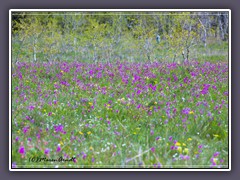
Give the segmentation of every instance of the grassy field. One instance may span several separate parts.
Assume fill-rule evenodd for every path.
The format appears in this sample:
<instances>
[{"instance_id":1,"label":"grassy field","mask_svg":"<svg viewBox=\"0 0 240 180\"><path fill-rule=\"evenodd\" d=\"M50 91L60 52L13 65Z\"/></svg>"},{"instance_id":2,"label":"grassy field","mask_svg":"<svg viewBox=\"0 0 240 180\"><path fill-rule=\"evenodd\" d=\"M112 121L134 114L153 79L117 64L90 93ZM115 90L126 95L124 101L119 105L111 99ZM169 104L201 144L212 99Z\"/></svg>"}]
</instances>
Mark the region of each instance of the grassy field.
<instances>
[{"instance_id":1,"label":"grassy field","mask_svg":"<svg viewBox=\"0 0 240 180\"><path fill-rule=\"evenodd\" d=\"M69 62L37 63L24 62L12 65L12 168L18 168L228 168L228 62L220 62L186 61L180 64L155 61L136 63L118 61L111 63L91 63Z\"/></svg>"}]
</instances>

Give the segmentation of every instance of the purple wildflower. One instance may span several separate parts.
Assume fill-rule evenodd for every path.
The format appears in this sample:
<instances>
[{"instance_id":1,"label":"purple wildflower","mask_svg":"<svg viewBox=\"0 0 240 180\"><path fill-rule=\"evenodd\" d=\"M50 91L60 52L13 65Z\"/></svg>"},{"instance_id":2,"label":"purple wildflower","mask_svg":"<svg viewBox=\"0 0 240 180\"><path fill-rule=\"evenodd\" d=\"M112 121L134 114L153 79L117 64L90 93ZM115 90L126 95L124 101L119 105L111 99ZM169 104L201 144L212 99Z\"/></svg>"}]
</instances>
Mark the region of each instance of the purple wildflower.
<instances>
[{"instance_id":1,"label":"purple wildflower","mask_svg":"<svg viewBox=\"0 0 240 180\"><path fill-rule=\"evenodd\" d=\"M155 147L152 147L150 150L153 152L155 152Z\"/></svg>"},{"instance_id":2,"label":"purple wildflower","mask_svg":"<svg viewBox=\"0 0 240 180\"><path fill-rule=\"evenodd\" d=\"M28 108L30 111L34 110L35 106L31 106L33 105L29 106Z\"/></svg>"},{"instance_id":3,"label":"purple wildflower","mask_svg":"<svg viewBox=\"0 0 240 180\"><path fill-rule=\"evenodd\" d=\"M17 168L16 162L13 162L12 164L12 168Z\"/></svg>"},{"instance_id":4,"label":"purple wildflower","mask_svg":"<svg viewBox=\"0 0 240 180\"><path fill-rule=\"evenodd\" d=\"M137 93L137 95L141 94L141 90L138 90Z\"/></svg>"},{"instance_id":5,"label":"purple wildflower","mask_svg":"<svg viewBox=\"0 0 240 180\"><path fill-rule=\"evenodd\" d=\"M88 154L83 153L82 158L85 159L86 159L87 155Z\"/></svg>"},{"instance_id":6,"label":"purple wildflower","mask_svg":"<svg viewBox=\"0 0 240 180\"><path fill-rule=\"evenodd\" d=\"M18 135L15 140L18 141L19 139Z\"/></svg>"},{"instance_id":7,"label":"purple wildflower","mask_svg":"<svg viewBox=\"0 0 240 180\"><path fill-rule=\"evenodd\" d=\"M26 134L30 128L31 127L27 126L23 128L23 133Z\"/></svg>"},{"instance_id":8,"label":"purple wildflower","mask_svg":"<svg viewBox=\"0 0 240 180\"><path fill-rule=\"evenodd\" d=\"M182 113L185 114L190 114L188 113L192 110L190 108L186 108L182 110Z\"/></svg>"},{"instance_id":9,"label":"purple wildflower","mask_svg":"<svg viewBox=\"0 0 240 180\"><path fill-rule=\"evenodd\" d=\"M50 151L50 149L46 148L44 152L44 154L48 155Z\"/></svg>"},{"instance_id":10,"label":"purple wildflower","mask_svg":"<svg viewBox=\"0 0 240 180\"><path fill-rule=\"evenodd\" d=\"M65 130L64 132L63 127L64 129L63 125L60 125L56 126L55 124L54 128L56 132L60 132L64 134L65 134Z\"/></svg>"},{"instance_id":11,"label":"purple wildflower","mask_svg":"<svg viewBox=\"0 0 240 180\"><path fill-rule=\"evenodd\" d=\"M61 150L60 144L59 146L58 144L56 152L60 152Z\"/></svg>"},{"instance_id":12,"label":"purple wildflower","mask_svg":"<svg viewBox=\"0 0 240 180\"><path fill-rule=\"evenodd\" d=\"M221 153L219 152L215 152L213 156L216 157Z\"/></svg>"},{"instance_id":13,"label":"purple wildflower","mask_svg":"<svg viewBox=\"0 0 240 180\"><path fill-rule=\"evenodd\" d=\"M22 146L20 147L18 152L23 155L25 154L25 150L24 146Z\"/></svg>"}]
</instances>

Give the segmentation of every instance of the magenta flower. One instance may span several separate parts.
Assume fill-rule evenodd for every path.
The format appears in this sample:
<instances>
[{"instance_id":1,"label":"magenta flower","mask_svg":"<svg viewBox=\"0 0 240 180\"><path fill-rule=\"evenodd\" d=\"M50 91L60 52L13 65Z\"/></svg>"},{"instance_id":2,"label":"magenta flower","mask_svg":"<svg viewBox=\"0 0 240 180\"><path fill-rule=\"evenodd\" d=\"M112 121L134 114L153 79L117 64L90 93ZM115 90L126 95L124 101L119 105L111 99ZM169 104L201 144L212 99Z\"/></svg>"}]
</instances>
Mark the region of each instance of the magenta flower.
<instances>
[{"instance_id":1,"label":"magenta flower","mask_svg":"<svg viewBox=\"0 0 240 180\"><path fill-rule=\"evenodd\" d=\"M24 146L22 146L20 147L18 152L23 155L25 154L25 150Z\"/></svg>"},{"instance_id":2,"label":"magenta flower","mask_svg":"<svg viewBox=\"0 0 240 180\"><path fill-rule=\"evenodd\" d=\"M185 157L184 155L184 160L189 160L190 158L187 154Z\"/></svg>"},{"instance_id":3,"label":"magenta flower","mask_svg":"<svg viewBox=\"0 0 240 180\"><path fill-rule=\"evenodd\" d=\"M26 134L30 128L31 127L27 126L23 128L23 133Z\"/></svg>"},{"instance_id":4,"label":"magenta flower","mask_svg":"<svg viewBox=\"0 0 240 180\"><path fill-rule=\"evenodd\" d=\"M150 150L153 152L155 152L155 147L152 147Z\"/></svg>"},{"instance_id":5,"label":"magenta flower","mask_svg":"<svg viewBox=\"0 0 240 180\"><path fill-rule=\"evenodd\" d=\"M210 86L212 85L209 84L205 84L202 86L204 86L201 92L203 94L207 94Z\"/></svg>"},{"instance_id":6,"label":"magenta flower","mask_svg":"<svg viewBox=\"0 0 240 180\"><path fill-rule=\"evenodd\" d=\"M56 132L60 132L64 134L67 133L62 129L64 128L63 125L60 125L56 126L55 124L54 128Z\"/></svg>"},{"instance_id":7,"label":"magenta flower","mask_svg":"<svg viewBox=\"0 0 240 180\"><path fill-rule=\"evenodd\" d=\"M223 93L225 94L224 95L228 96L228 91L227 91Z\"/></svg>"},{"instance_id":8,"label":"magenta flower","mask_svg":"<svg viewBox=\"0 0 240 180\"><path fill-rule=\"evenodd\" d=\"M46 148L44 152L44 154L48 155L50 151L50 149Z\"/></svg>"},{"instance_id":9,"label":"magenta flower","mask_svg":"<svg viewBox=\"0 0 240 180\"><path fill-rule=\"evenodd\" d=\"M137 93L137 95L141 94L141 90L138 90Z\"/></svg>"},{"instance_id":10,"label":"magenta flower","mask_svg":"<svg viewBox=\"0 0 240 180\"><path fill-rule=\"evenodd\" d=\"M192 110L190 108L186 108L182 110L182 113L185 114L190 114L188 113Z\"/></svg>"},{"instance_id":11,"label":"magenta flower","mask_svg":"<svg viewBox=\"0 0 240 180\"><path fill-rule=\"evenodd\" d=\"M31 111L34 110L35 106L30 106L27 108Z\"/></svg>"},{"instance_id":12,"label":"magenta flower","mask_svg":"<svg viewBox=\"0 0 240 180\"><path fill-rule=\"evenodd\" d=\"M19 139L18 135L15 140L18 141Z\"/></svg>"},{"instance_id":13,"label":"magenta flower","mask_svg":"<svg viewBox=\"0 0 240 180\"><path fill-rule=\"evenodd\" d=\"M86 159L87 156L88 155L83 152L82 155L83 153L82 158L85 159Z\"/></svg>"},{"instance_id":14,"label":"magenta flower","mask_svg":"<svg viewBox=\"0 0 240 180\"><path fill-rule=\"evenodd\" d=\"M213 156L216 157L221 153L219 152L215 152Z\"/></svg>"},{"instance_id":15,"label":"magenta flower","mask_svg":"<svg viewBox=\"0 0 240 180\"><path fill-rule=\"evenodd\" d=\"M60 144L59 146L58 144L56 152L60 152L61 150Z\"/></svg>"},{"instance_id":16,"label":"magenta flower","mask_svg":"<svg viewBox=\"0 0 240 180\"><path fill-rule=\"evenodd\" d=\"M141 106L141 104L140 104L137 106L138 110Z\"/></svg>"}]
</instances>

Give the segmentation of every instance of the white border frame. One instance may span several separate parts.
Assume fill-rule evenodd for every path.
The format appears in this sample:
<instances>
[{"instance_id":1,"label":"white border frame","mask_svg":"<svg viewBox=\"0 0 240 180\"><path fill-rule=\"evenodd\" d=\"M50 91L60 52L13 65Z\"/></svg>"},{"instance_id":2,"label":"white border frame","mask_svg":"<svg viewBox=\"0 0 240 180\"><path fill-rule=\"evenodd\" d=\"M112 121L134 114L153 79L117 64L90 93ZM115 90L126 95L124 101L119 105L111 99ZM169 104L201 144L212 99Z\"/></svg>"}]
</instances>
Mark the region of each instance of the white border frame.
<instances>
[{"instance_id":1,"label":"white border frame","mask_svg":"<svg viewBox=\"0 0 240 180\"><path fill-rule=\"evenodd\" d=\"M9 171L231 171L231 148L230 150L231 144L231 10L229 9L10 9L9 12L9 123L10 121L9 128ZM22 169L12 168L11 155L12 155L11 148L11 139L12 135L11 131L12 121L11 113L12 109L11 108L12 106L11 101L12 103L11 96L11 78L12 74L11 69L12 62L11 61L11 31L11 16L12 12L23 12L21 11L31 12L35 11L46 12L52 11L59 12L63 12L61 11L68 12L80 12L78 11L85 12L89 12L93 11L98 12L104 12L108 11L113 12L119 12L117 11L124 12L122 11L129 12L145 12L149 11L154 12L154 11L158 12L163 11L161 12L178 11L183 11L190 12L188 11L198 12L202 11L206 12L208 11L215 12L224 11L229 13L229 58L228 62L229 66L229 97L228 95L229 105L229 147L228 151L229 155L229 169L188 169L190 168L182 169L128 169L94 169L96 168L88 169L34 169Z\"/></svg>"}]
</instances>

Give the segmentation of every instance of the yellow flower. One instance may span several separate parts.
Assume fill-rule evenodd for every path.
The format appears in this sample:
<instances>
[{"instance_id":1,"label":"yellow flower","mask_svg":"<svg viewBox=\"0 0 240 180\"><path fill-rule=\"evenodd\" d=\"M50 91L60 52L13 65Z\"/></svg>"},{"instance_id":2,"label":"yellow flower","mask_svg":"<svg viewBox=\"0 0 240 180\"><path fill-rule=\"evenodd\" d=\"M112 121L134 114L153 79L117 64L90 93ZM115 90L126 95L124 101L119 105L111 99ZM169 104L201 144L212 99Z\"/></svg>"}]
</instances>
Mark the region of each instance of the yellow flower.
<instances>
[{"instance_id":1,"label":"yellow flower","mask_svg":"<svg viewBox=\"0 0 240 180\"><path fill-rule=\"evenodd\" d=\"M83 135L83 132L79 131L79 134L82 135Z\"/></svg>"},{"instance_id":2,"label":"yellow flower","mask_svg":"<svg viewBox=\"0 0 240 180\"><path fill-rule=\"evenodd\" d=\"M60 145L63 145L63 143L64 142L60 141Z\"/></svg>"},{"instance_id":3,"label":"yellow flower","mask_svg":"<svg viewBox=\"0 0 240 180\"><path fill-rule=\"evenodd\" d=\"M189 150L188 148L184 148L184 152L183 150L184 153L188 154Z\"/></svg>"},{"instance_id":4,"label":"yellow flower","mask_svg":"<svg viewBox=\"0 0 240 180\"><path fill-rule=\"evenodd\" d=\"M217 134L213 134L213 136L217 138L218 137L219 137L221 136Z\"/></svg>"},{"instance_id":5,"label":"yellow flower","mask_svg":"<svg viewBox=\"0 0 240 180\"><path fill-rule=\"evenodd\" d=\"M194 114L194 112L192 111L190 111L189 114Z\"/></svg>"},{"instance_id":6,"label":"yellow flower","mask_svg":"<svg viewBox=\"0 0 240 180\"><path fill-rule=\"evenodd\" d=\"M187 141L191 141L192 139L193 138L188 138Z\"/></svg>"},{"instance_id":7,"label":"yellow flower","mask_svg":"<svg viewBox=\"0 0 240 180\"><path fill-rule=\"evenodd\" d=\"M178 147L178 149L177 149L179 153L182 153L182 147Z\"/></svg>"},{"instance_id":8,"label":"yellow flower","mask_svg":"<svg viewBox=\"0 0 240 180\"><path fill-rule=\"evenodd\" d=\"M87 103L91 106L94 104L91 102Z\"/></svg>"},{"instance_id":9,"label":"yellow flower","mask_svg":"<svg viewBox=\"0 0 240 180\"><path fill-rule=\"evenodd\" d=\"M186 144L184 143L181 145L186 146Z\"/></svg>"},{"instance_id":10,"label":"yellow flower","mask_svg":"<svg viewBox=\"0 0 240 180\"><path fill-rule=\"evenodd\" d=\"M175 145L177 146L181 146L181 143L177 142L176 143Z\"/></svg>"},{"instance_id":11,"label":"yellow flower","mask_svg":"<svg viewBox=\"0 0 240 180\"><path fill-rule=\"evenodd\" d=\"M216 163L218 159L219 158L213 158L213 162L215 162Z\"/></svg>"},{"instance_id":12,"label":"yellow flower","mask_svg":"<svg viewBox=\"0 0 240 180\"><path fill-rule=\"evenodd\" d=\"M61 73L63 73L65 72L61 70Z\"/></svg>"},{"instance_id":13,"label":"yellow flower","mask_svg":"<svg viewBox=\"0 0 240 180\"><path fill-rule=\"evenodd\" d=\"M89 149L90 150L92 151L93 149L92 145Z\"/></svg>"},{"instance_id":14,"label":"yellow flower","mask_svg":"<svg viewBox=\"0 0 240 180\"><path fill-rule=\"evenodd\" d=\"M154 102L155 106L157 103L158 102Z\"/></svg>"},{"instance_id":15,"label":"yellow flower","mask_svg":"<svg viewBox=\"0 0 240 180\"><path fill-rule=\"evenodd\" d=\"M87 134L90 135L91 133L91 131L88 131Z\"/></svg>"}]
</instances>

